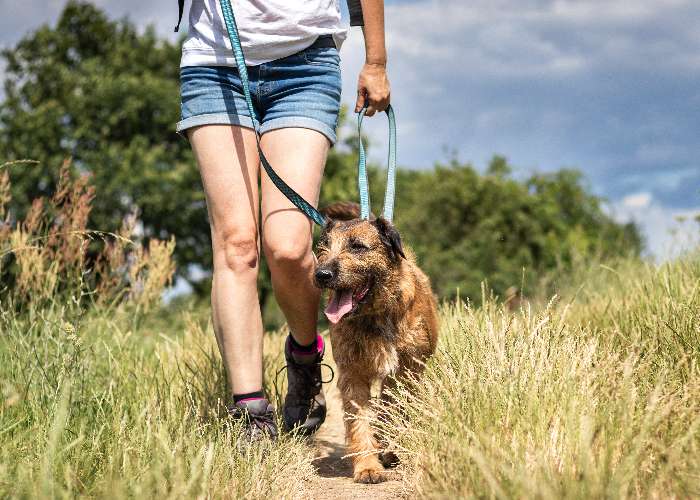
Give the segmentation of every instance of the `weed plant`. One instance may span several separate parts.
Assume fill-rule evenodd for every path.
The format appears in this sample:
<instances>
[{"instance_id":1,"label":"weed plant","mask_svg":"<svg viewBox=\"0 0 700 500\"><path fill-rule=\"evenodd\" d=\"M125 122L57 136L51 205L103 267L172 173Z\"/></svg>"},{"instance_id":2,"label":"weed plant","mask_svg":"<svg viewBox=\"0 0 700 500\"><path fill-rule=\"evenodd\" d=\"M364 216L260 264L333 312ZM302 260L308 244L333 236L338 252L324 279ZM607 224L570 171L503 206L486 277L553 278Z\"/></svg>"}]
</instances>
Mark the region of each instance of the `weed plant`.
<instances>
[{"instance_id":1,"label":"weed plant","mask_svg":"<svg viewBox=\"0 0 700 500\"><path fill-rule=\"evenodd\" d=\"M8 189L7 176L0 176L0 256L5 278L10 275L0 305L0 373L2 396L0 407L0 498L294 498L300 495L299 483L312 474L309 446L285 435L263 457L263 446L241 455L238 429L225 425L230 394L210 325L191 315L169 310L178 317L170 322L158 301L174 270L171 254L175 243L152 240L147 249L133 241L133 224L126 224L118 235L108 235L86 230L85 225L93 194L86 178L71 179L67 162L56 195L49 200L37 200L25 221L12 221L4 211ZM272 381L281 361L278 354L265 357L266 389L273 398ZM283 334L268 338L268 352L282 352ZM103 244L97 257L90 257L88 247L96 242Z\"/></svg>"},{"instance_id":2,"label":"weed plant","mask_svg":"<svg viewBox=\"0 0 700 500\"><path fill-rule=\"evenodd\" d=\"M460 302L445 305L439 347L420 382L401 384L387 418L378 422L385 440L396 449L408 467L410 480L418 498L576 499L581 498L700 498L700 253L690 254L676 261L657 266L637 261L622 261L616 266L581 267L573 274L588 281L565 303L556 297L539 313L527 308L512 312L484 292L482 307Z\"/></svg>"}]
</instances>

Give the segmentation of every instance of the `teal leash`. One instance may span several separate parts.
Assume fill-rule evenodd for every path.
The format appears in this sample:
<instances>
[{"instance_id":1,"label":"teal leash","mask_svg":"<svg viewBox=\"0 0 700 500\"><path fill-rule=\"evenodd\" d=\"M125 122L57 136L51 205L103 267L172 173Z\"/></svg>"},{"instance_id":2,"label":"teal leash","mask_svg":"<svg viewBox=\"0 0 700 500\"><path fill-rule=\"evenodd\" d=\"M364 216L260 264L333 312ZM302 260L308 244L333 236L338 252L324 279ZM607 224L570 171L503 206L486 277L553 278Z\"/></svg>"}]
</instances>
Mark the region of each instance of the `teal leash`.
<instances>
[{"instance_id":1,"label":"teal leash","mask_svg":"<svg viewBox=\"0 0 700 500\"><path fill-rule=\"evenodd\" d=\"M223 15L227 28L249 111L255 132L257 147L261 161L267 174L278 189L297 207L322 228L325 222L325 218L279 177L266 159L260 146L260 126L255 115L249 85L249 80L239 36L232 8L229 0L220 0ZM389 159L384 211L382 217L391 222L393 217L393 209L395 193L396 133L393 109L389 106L386 111L389 118L390 136ZM366 160L360 132L362 120L367 110L367 102L358 117L358 128L360 153L358 178L361 198L361 218L369 221L370 213L369 193Z\"/></svg>"},{"instance_id":2,"label":"teal leash","mask_svg":"<svg viewBox=\"0 0 700 500\"><path fill-rule=\"evenodd\" d=\"M389 121L390 138L387 177L384 207L382 217L392 223L395 194L396 147L396 132L394 112L390 104L386 111ZM366 157L362 141L361 130L362 121L367 109L367 102L358 117L359 155L358 176L361 204L361 218L368 221L370 217L370 202L369 189L366 165Z\"/></svg>"}]
</instances>

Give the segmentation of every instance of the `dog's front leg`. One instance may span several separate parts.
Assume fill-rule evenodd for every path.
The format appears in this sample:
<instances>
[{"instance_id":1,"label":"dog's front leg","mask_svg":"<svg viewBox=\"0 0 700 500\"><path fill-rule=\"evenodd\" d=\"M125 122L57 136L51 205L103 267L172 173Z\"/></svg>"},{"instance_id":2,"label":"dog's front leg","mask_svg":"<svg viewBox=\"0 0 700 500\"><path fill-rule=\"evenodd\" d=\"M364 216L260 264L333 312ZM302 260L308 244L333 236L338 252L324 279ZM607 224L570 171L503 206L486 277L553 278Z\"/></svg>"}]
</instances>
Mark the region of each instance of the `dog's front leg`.
<instances>
[{"instance_id":1,"label":"dog's front leg","mask_svg":"<svg viewBox=\"0 0 700 500\"><path fill-rule=\"evenodd\" d=\"M378 483L387 480L383 467L378 458L378 444L374 436L374 431L370 424L369 420L372 416L370 405L370 381L358 373L354 373L339 377L338 386L342 396L345 415L346 440L348 445L347 454L353 457L354 481L362 483Z\"/></svg>"},{"instance_id":2,"label":"dog's front leg","mask_svg":"<svg viewBox=\"0 0 700 500\"><path fill-rule=\"evenodd\" d=\"M391 376L383 380L380 396L377 418L382 422L386 422L391 407L396 405L395 395L397 390L397 382L395 376ZM388 443L383 442L381 446L385 449L378 457L383 466L387 468L392 467L398 464L399 460L394 452L386 449ZM403 371L398 371L403 375Z\"/></svg>"}]
</instances>

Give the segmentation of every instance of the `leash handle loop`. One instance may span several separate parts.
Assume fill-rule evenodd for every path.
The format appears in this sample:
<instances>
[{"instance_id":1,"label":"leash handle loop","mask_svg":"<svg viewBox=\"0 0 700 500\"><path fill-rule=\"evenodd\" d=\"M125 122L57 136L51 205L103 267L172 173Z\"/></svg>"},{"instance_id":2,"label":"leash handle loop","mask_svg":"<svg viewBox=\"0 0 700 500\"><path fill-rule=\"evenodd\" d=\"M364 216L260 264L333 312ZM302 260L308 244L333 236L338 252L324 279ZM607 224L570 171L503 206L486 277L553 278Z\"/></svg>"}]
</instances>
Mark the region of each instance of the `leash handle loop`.
<instances>
[{"instance_id":1,"label":"leash handle loop","mask_svg":"<svg viewBox=\"0 0 700 500\"><path fill-rule=\"evenodd\" d=\"M256 117L250 93L248 74L233 11L229 0L220 0L223 15L227 28L237 66L256 137L257 147L261 161L267 174L278 189L298 208L317 224L322 227L325 222L325 218L312 206L307 202L278 176L265 157L260 146L260 126Z\"/></svg>"},{"instance_id":2,"label":"leash handle loop","mask_svg":"<svg viewBox=\"0 0 700 500\"><path fill-rule=\"evenodd\" d=\"M392 223L393 217L393 211L395 195L396 148L396 133L395 118L393 110L390 104L386 110L388 116L390 137L389 142L389 147L387 177L384 206L382 217ZM368 105L367 100L364 106L358 117L359 155L358 176L361 204L361 218L368 221L370 217L370 201L368 181L366 165L366 157L362 141L361 130L362 119L365 115Z\"/></svg>"},{"instance_id":3,"label":"leash handle loop","mask_svg":"<svg viewBox=\"0 0 700 500\"><path fill-rule=\"evenodd\" d=\"M358 117L359 156L358 169L358 180L361 204L361 219L365 220L369 220L370 216L370 200L367 171L366 168L366 160L361 133L361 128L362 120L367 110L368 103L366 102Z\"/></svg>"}]
</instances>

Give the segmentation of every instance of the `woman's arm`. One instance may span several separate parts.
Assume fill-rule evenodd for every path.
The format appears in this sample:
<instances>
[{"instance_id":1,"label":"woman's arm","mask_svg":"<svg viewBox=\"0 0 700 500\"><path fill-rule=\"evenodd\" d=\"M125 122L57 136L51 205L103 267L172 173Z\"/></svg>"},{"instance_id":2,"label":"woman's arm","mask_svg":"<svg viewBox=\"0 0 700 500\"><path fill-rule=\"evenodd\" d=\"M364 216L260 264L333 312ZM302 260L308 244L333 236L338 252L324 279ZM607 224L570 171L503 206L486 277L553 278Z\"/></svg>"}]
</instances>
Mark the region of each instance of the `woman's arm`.
<instances>
[{"instance_id":1,"label":"woman's arm","mask_svg":"<svg viewBox=\"0 0 700 500\"><path fill-rule=\"evenodd\" d=\"M359 113L362 109L367 99L369 103L366 115L371 116L377 111L384 111L390 103L390 87L386 71L387 55L385 42L384 19L384 5L383 0L361 0L364 24L362 28L365 41L366 59L364 66L360 73L358 87L358 94L355 112Z\"/></svg>"}]
</instances>

